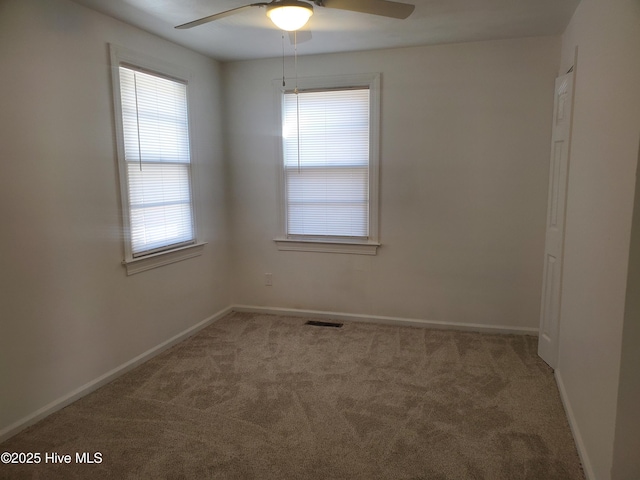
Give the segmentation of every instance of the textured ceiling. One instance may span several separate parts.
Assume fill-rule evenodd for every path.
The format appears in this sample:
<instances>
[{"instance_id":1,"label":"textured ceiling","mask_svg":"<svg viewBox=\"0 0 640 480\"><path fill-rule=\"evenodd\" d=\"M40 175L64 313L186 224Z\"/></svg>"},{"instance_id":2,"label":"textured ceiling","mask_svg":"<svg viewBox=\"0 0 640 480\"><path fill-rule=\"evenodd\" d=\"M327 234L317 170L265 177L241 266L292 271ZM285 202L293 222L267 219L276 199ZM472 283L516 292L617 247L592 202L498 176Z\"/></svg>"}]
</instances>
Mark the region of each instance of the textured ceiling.
<instances>
[{"instance_id":1,"label":"textured ceiling","mask_svg":"<svg viewBox=\"0 0 640 480\"><path fill-rule=\"evenodd\" d=\"M580 0L395 0L416 4L415 11L407 20L400 20L346 11L316 7L308 25L313 38L299 43L297 52L301 55L473 41L561 34ZM282 54L281 34L266 16L264 8L255 7L238 14L187 30L176 30L173 26L256 1L230 0L73 0L78 3L99 11L221 61L275 57ZM291 48L287 38L287 49L290 54Z\"/></svg>"}]
</instances>

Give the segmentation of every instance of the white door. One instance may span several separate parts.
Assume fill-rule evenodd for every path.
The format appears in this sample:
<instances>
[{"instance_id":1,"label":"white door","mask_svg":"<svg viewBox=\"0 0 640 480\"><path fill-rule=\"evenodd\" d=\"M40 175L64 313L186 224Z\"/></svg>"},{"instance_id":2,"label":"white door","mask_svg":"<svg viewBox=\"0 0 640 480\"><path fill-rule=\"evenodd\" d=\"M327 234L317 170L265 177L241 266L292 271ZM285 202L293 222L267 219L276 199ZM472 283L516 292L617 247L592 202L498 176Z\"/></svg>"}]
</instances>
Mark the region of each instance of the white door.
<instances>
[{"instance_id":1,"label":"white door","mask_svg":"<svg viewBox=\"0 0 640 480\"><path fill-rule=\"evenodd\" d=\"M549 181L548 206L546 229L542 298L538 353L543 360L553 368L556 367L558 348L558 337L560 317L561 290L566 203L568 180L570 138L571 128L572 101L574 74L569 73L556 79Z\"/></svg>"}]
</instances>

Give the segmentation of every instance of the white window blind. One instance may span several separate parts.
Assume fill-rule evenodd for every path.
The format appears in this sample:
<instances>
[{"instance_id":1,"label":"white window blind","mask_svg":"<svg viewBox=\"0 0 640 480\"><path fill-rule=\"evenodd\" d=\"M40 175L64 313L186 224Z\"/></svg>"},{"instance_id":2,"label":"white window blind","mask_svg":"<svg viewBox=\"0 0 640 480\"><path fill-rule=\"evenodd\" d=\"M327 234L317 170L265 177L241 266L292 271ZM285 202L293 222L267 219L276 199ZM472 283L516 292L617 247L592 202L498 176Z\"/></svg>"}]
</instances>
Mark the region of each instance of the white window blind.
<instances>
[{"instance_id":1,"label":"white window blind","mask_svg":"<svg viewBox=\"0 0 640 480\"><path fill-rule=\"evenodd\" d=\"M120 65L119 71L125 159L128 185L130 236L132 255L136 257L194 243L195 235L192 206L189 135L186 86L183 82Z\"/></svg>"},{"instance_id":2,"label":"white window blind","mask_svg":"<svg viewBox=\"0 0 640 480\"><path fill-rule=\"evenodd\" d=\"M286 196L286 235L291 238L298 236L325 237L347 237L366 239L369 235L369 163L370 93L368 88L301 91L297 94L290 92L284 93L283 118L283 149Z\"/></svg>"}]
</instances>

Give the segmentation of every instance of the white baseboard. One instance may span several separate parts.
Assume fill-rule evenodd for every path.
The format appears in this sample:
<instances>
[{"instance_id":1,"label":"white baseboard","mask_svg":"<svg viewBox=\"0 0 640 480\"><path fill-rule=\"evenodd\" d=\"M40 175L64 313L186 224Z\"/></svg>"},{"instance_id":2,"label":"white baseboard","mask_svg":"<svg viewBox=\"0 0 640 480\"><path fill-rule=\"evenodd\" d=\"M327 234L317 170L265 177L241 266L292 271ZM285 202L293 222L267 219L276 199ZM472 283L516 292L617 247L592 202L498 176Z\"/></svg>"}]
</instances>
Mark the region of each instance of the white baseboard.
<instances>
[{"instance_id":1,"label":"white baseboard","mask_svg":"<svg viewBox=\"0 0 640 480\"><path fill-rule=\"evenodd\" d=\"M269 314L303 316L336 320L374 323L401 326L410 326L427 328L450 329L488 333L531 335L538 336L538 328L522 327L516 327L500 325L489 325L466 323L458 323L417 319L371 315L296 309L258 306L240 305L234 305L232 309L239 312L260 313Z\"/></svg>"},{"instance_id":2,"label":"white baseboard","mask_svg":"<svg viewBox=\"0 0 640 480\"><path fill-rule=\"evenodd\" d=\"M554 374L560 395L569 423L582 465L586 479L587 480L596 480L596 478L578 426L574 414L571 404L564 385L560 371L556 369Z\"/></svg>"},{"instance_id":3,"label":"white baseboard","mask_svg":"<svg viewBox=\"0 0 640 480\"><path fill-rule=\"evenodd\" d=\"M11 437L49 415L59 410L90 393L159 354L165 350L191 336L232 311L232 307L227 307L202 321L132 359L44 406L0 431L0 443Z\"/></svg>"},{"instance_id":4,"label":"white baseboard","mask_svg":"<svg viewBox=\"0 0 640 480\"><path fill-rule=\"evenodd\" d=\"M428 328L451 329L490 333L538 335L538 329L534 328L447 322L372 315L269 307L262 307L243 305L233 305L218 312L202 321L108 372L44 406L0 431L0 442L4 441L49 415L59 410L117 378L172 346L189 337L232 311L285 315L303 316L336 320L385 324Z\"/></svg>"}]
</instances>

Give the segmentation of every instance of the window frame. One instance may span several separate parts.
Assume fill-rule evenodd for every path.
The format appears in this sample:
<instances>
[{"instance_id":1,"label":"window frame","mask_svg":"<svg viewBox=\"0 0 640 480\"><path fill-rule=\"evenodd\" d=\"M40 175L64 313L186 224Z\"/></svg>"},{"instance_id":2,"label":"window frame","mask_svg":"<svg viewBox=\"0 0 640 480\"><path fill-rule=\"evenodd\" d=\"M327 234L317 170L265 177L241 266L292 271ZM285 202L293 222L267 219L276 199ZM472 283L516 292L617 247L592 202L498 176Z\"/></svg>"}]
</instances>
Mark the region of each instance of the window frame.
<instances>
[{"instance_id":1,"label":"window frame","mask_svg":"<svg viewBox=\"0 0 640 480\"><path fill-rule=\"evenodd\" d=\"M276 101L276 133L277 147L279 203L278 236L274 240L279 250L351 254L376 255L379 245L379 163L380 123L380 73L315 77L286 78L284 88L282 78L273 81ZM284 103L284 93L292 90L296 83L299 90L344 90L364 87L369 89L369 237L365 240L338 236L320 237L296 235L288 237L287 228L287 201L286 178L282 132Z\"/></svg>"},{"instance_id":2,"label":"window frame","mask_svg":"<svg viewBox=\"0 0 640 480\"><path fill-rule=\"evenodd\" d=\"M114 105L114 117L122 220L122 233L124 248L124 257L122 264L126 267L127 275L133 274L201 255L206 242L199 241L198 226L197 192L195 183L196 173L194 148L192 103L190 92L193 88L193 77L188 70L114 44L109 44L112 84L112 97ZM187 89L187 112L190 156L189 169L189 182L193 228L193 244L177 244L173 248L168 244L162 251L152 250L145 254L134 256L132 249L128 167L125 155L120 78L120 65L173 80L186 84Z\"/></svg>"}]
</instances>

